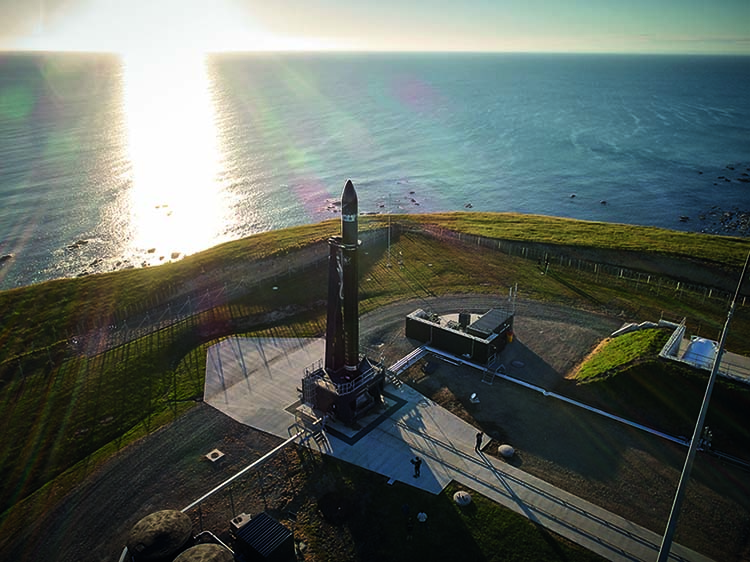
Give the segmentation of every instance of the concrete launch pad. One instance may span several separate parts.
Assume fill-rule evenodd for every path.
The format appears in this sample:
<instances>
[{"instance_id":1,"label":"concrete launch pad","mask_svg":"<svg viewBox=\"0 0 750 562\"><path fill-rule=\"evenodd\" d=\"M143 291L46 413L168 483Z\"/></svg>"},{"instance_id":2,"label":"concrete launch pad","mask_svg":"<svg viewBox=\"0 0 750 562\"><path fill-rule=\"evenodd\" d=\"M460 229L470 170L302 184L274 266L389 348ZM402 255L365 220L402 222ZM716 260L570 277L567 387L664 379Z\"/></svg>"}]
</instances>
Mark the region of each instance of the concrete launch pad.
<instances>
[{"instance_id":1,"label":"concrete launch pad","mask_svg":"<svg viewBox=\"0 0 750 562\"><path fill-rule=\"evenodd\" d=\"M414 485L437 494L455 477L455 473L440 464L431 464L425 453L426 434L440 434L451 441L440 445L461 448L473 442L476 430L405 384L398 388L388 385L384 394L384 405L358 420L353 427L333 422L326 425L325 442L320 445L322 452L382 474L392 480ZM323 355L325 344L324 339L300 339L240 338L233 337L221 341L208 349L204 401L241 423L286 439L295 421L294 413L299 403L299 390L304 370L317 363ZM413 478L413 468L409 461L418 455L425 459L420 479ZM455 424L451 435L446 435L439 427Z\"/></svg>"}]
</instances>

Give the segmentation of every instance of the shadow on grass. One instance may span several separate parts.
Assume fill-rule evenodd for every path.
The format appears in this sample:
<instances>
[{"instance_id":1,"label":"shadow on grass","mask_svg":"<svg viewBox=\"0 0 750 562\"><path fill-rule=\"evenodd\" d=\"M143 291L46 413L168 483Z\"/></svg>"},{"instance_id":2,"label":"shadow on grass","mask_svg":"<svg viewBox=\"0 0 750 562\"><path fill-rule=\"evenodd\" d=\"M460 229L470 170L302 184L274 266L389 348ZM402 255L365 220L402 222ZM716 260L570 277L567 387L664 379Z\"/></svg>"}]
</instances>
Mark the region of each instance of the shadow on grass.
<instances>
[{"instance_id":1,"label":"shadow on grass","mask_svg":"<svg viewBox=\"0 0 750 562\"><path fill-rule=\"evenodd\" d=\"M447 499L460 490L468 491L472 496L472 503L466 506L459 506L451 501L453 510L460 516L467 530L480 546L484 560L495 562L507 560L535 561L539 560L556 561L600 561L601 557L552 533L538 523L533 513L527 512L528 518L499 505L453 481L442 494Z\"/></svg>"},{"instance_id":2,"label":"shadow on grass","mask_svg":"<svg viewBox=\"0 0 750 562\"><path fill-rule=\"evenodd\" d=\"M386 478L355 466L324 456L310 475L301 496L310 498L297 513L297 524L300 536L305 537L312 554L319 553L323 559L340 560L412 562L418 560L469 560L481 562L487 559L473 537L451 505L450 496L434 495L398 482L388 484ZM423 522L418 519L418 513L425 513L427 517Z\"/></svg>"}]
</instances>

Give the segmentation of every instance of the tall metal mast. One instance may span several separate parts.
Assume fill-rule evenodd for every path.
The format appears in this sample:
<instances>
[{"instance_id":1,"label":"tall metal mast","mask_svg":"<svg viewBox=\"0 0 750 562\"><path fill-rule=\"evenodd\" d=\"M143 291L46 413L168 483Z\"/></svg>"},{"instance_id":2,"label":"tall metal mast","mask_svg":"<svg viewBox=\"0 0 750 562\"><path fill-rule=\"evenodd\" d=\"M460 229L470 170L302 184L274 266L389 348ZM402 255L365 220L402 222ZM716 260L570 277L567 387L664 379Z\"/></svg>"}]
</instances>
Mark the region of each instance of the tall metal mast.
<instances>
[{"instance_id":1,"label":"tall metal mast","mask_svg":"<svg viewBox=\"0 0 750 562\"><path fill-rule=\"evenodd\" d=\"M667 525L660 548L657 562L666 562L669 556L679 514L697 450L714 384L724 351L724 346L730 322L732 318L740 291L750 260L750 251L747 257L723 328L718 347L699 414L690 443L687 455L673 503Z\"/></svg>"}]
</instances>

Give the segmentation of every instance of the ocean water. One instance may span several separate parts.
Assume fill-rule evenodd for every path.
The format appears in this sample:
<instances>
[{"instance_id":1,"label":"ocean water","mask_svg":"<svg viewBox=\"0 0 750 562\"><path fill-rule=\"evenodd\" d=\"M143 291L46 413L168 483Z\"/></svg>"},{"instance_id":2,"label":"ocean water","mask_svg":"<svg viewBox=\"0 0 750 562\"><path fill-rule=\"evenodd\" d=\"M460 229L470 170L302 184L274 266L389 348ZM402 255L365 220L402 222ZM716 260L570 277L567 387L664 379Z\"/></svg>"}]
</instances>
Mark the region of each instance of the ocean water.
<instances>
[{"instance_id":1,"label":"ocean water","mask_svg":"<svg viewBox=\"0 0 750 562\"><path fill-rule=\"evenodd\" d=\"M361 212L512 211L699 231L715 229L720 212L750 209L750 57L462 54L295 54L215 55L207 59L166 63L157 56L146 63L107 55L53 54L0 54L0 289L61 277L163 263L226 241L262 231L336 217L335 201L349 177L358 189Z\"/></svg>"}]
</instances>

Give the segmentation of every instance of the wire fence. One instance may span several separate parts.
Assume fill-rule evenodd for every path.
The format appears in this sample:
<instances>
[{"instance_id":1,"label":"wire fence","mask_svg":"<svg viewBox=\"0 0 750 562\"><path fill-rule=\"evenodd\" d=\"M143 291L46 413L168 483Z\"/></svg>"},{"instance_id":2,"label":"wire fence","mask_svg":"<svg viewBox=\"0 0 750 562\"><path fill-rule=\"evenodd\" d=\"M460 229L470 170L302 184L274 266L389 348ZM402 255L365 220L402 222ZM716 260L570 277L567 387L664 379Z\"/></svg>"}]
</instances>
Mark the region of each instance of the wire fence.
<instances>
[{"instance_id":1,"label":"wire fence","mask_svg":"<svg viewBox=\"0 0 750 562\"><path fill-rule=\"evenodd\" d=\"M141 311L127 311L95 327L79 326L75 335L69 336L68 340L75 351L88 356L93 356L174 325L237 300L250 297L265 287L281 285L285 279L327 265L329 250L326 240L308 246L300 250L258 261L248 260L248 266L234 271L231 282L223 281L210 284L190 293L173 295L168 289L149 296L140 306ZM382 242L388 235L387 227L374 230L360 232L360 239L364 244ZM225 280L229 277L222 275Z\"/></svg>"},{"instance_id":2,"label":"wire fence","mask_svg":"<svg viewBox=\"0 0 750 562\"><path fill-rule=\"evenodd\" d=\"M711 301L728 308L734 293L661 275L636 270L621 266L571 256L562 249L554 253L545 245L496 239L462 233L435 226L426 225L417 227L409 224L408 229L420 232L442 240L458 241L473 246L481 247L537 262L542 269L555 268L573 272L580 277L585 276L596 282L614 282L638 291L653 293L657 295L668 295L680 301L703 302ZM743 296L736 305L747 306L747 297Z\"/></svg>"},{"instance_id":3,"label":"wire fence","mask_svg":"<svg viewBox=\"0 0 750 562\"><path fill-rule=\"evenodd\" d=\"M216 275L224 279L220 282L209 283L189 293L172 294L169 289L150 296L141 304L138 311L126 311L102 325L94 327L79 326L75 335L68 338L76 352L91 356L168 327L236 300L251 296L263 287L281 284L284 279L326 265L329 251L327 242L321 241L299 250L258 261L249 259L247 266L238 268L229 275ZM713 302L716 306L727 307L731 302L732 294L723 290L615 265L570 256L563 251L553 252L543 245L496 239L462 233L436 226L407 224L394 221L391 225L391 235L395 240L399 234L412 231L444 241L456 241L536 262L543 269L563 270L598 283L616 283L632 290L668 296L682 302ZM388 226L359 233L363 243L383 242L389 235ZM747 297L742 297L739 306L747 306Z\"/></svg>"}]
</instances>

